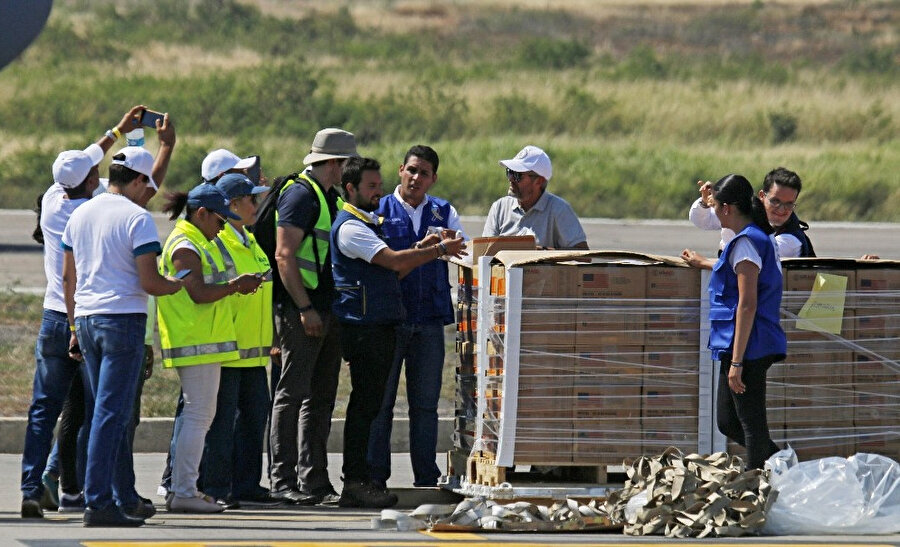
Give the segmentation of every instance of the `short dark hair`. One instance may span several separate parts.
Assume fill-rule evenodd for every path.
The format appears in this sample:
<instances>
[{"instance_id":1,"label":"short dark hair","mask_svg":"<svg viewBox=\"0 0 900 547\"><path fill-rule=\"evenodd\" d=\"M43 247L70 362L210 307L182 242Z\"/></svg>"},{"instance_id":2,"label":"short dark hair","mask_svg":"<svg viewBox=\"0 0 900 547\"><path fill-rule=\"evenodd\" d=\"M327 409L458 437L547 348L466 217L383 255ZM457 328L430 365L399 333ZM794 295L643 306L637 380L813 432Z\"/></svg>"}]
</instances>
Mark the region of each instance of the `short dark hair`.
<instances>
[{"instance_id":1,"label":"short dark hair","mask_svg":"<svg viewBox=\"0 0 900 547\"><path fill-rule=\"evenodd\" d=\"M439 158L437 152L432 148L426 145L417 144L411 147L407 152L402 163L405 165L411 157L415 156L428 162L431 164L434 174L437 174L439 165Z\"/></svg>"},{"instance_id":2,"label":"short dark hair","mask_svg":"<svg viewBox=\"0 0 900 547\"><path fill-rule=\"evenodd\" d=\"M764 179L763 184L763 189L764 193L768 193L773 184L797 190L798 196L802 188L802 183L800 177L794 172L782 167L778 167L767 174Z\"/></svg>"},{"instance_id":3,"label":"short dark hair","mask_svg":"<svg viewBox=\"0 0 900 547\"><path fill-rule=\"evenodd\" d=\"M129 183L136 178L142 175L142 174L129 168L124 165L114 163L109 166L109 184L115 186L121 187ZM120 161L124 161L126 158L125 154L120 153L113 156L113 160Z\"/></svg>"},{"instance_id":4,"label":"short dark hair","mask_svg":"<svg viewBox=\"0 0 900 547\"><path fill-rule=\"evenodd\" d=\"M363 171L380 171L380 166L379 162L372 158L352 157L347 159L342 168L341 181L341 185L346 197L350 198L345 185L350 184L358 189Z\"/></svg>"}]
</instances>

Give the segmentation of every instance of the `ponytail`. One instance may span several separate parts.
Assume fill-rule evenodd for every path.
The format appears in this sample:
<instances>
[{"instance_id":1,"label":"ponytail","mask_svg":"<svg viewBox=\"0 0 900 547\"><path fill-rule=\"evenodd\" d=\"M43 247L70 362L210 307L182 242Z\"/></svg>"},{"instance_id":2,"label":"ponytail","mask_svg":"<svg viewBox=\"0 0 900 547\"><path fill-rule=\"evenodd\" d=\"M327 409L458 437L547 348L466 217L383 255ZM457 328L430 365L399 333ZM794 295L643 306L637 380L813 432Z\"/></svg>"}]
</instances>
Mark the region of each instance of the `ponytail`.
<instances>
[{"instance_id":1,"label":"ponytail","mask_svg":"<svg viewBox=\"0 0 900 547\"><path fill-rule=\"evenodd\" d=\"M751 200L751 217L753 222L767 235L774 233L774 229L769 222L765 208L758 196L754 195Z\"/></svg>"},{"instance_id":2,"label":"ponytail","mask_svg":"<svg viewBox=\"0 0 900 547\"><path fill-rule=\"evenodd\" d=\"M176 220L187 207L188 194L183 192L168 192L165 197L166 201L162 209L163 212L170 213L169 220Z\"/></svg>"}]
</instances>

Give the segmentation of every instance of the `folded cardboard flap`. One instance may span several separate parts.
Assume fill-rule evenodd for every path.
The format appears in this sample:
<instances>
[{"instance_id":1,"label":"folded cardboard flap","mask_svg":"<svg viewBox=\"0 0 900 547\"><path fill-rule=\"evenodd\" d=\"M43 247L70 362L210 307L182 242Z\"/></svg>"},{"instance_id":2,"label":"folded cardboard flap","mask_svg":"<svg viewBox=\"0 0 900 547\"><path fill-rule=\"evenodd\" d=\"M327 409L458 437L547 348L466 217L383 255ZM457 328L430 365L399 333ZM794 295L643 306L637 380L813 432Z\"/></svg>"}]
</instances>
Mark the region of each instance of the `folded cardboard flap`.
<instances>
[{"instance_id":1,"label":"folded cardboard flap","mask_svg":"<svg viewBox=\"0 0 900 547\"><path fill-rule=\"evenodd\" d=\"M501 263L508 268L529 264L540 263L554 263L572 265L597 264L628 265L642 266L649 265L665 265L677 267L690 267L679 257L648 254L630 251L614 250L586 250L582 251L564 250L531 251L515 250L504 250L494 254L494 263Z\"/></svg>"}]
</instances>

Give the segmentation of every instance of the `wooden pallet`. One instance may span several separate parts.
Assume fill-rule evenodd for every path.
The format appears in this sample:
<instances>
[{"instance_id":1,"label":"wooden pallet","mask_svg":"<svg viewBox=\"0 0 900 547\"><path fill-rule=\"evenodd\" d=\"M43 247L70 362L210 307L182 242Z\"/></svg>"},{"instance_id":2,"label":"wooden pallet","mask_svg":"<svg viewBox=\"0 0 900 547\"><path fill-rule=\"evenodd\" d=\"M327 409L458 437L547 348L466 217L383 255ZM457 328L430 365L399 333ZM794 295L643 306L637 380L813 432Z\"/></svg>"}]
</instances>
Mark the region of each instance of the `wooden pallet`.
<instances>
[{"instance_id":1,"label":"wooden pallet","mask_svg":"<svg viewBox=\"0 0 900 547\"><path fill-rule=\"evenodd\" d=\"M490 487L496 487L503 483L509 483L515 485L523 485L541 483L550 483L559 484L572 483L582 485L589 484L598 485L624 481L622 473L610 473L609 468L620 464L582 465L576 465L570 462L553 462L531 463L532 471L526 472L518 472L511 468L496 465L495 455L485 451L479 451L468 458L466 468L468 483Z\"/></svg>"}]
</instances>

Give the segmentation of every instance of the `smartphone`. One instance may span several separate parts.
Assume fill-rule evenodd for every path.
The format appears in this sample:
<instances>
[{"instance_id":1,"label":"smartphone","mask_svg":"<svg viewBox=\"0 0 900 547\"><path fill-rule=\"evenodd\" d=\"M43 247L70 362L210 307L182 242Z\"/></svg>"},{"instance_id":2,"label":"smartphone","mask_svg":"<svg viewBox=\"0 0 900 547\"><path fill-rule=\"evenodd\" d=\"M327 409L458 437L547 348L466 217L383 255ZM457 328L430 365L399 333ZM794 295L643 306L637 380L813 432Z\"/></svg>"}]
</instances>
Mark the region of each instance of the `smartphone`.
<instances>
[{"instance_id":1,"label":"smartphone","mask_svg":"<svg viewBox=\"0 0 900 547\"><path fill-rule=\"evenodd\" d=\"M246 170L248 178L252 181L254 185L260 185L261 169L261 161L260 156L256 155L257 156L249 156L254 159L254 163L249 167Z\"/></svg>"},{"instance_id":2,"label":"smartphone","mask_svg":"<svg viewBox=\"0 0 900 547\"><path fill-rule=\"evenodd\" d=\"M190 269L185 269L179 271L175 273L173 277L177 279L183 279L193 271Z\"/></svg>"},{"instance_id":3,"label":"smartphone","mask_svg":"<svg viewBox=\"0 0 900 547\"><path fill-rule=\"evenodd\" d=\"M156 121L159 120L161 124L164 118L164 114L147 109L143 109L141 113L140 120L140 124L147 127L156 128Z\"/></svg>"},{"instance_id":4,"label":"smartphone","mask_svg":"<svg viewBox=\"0 0 900 547\"><path fill-rule=\"evenodd\" d=\"M259 279L267 280L271 278L272 272L272 268L270 267L264 272L256 274Z\"/></svg>"}]
</instances>

